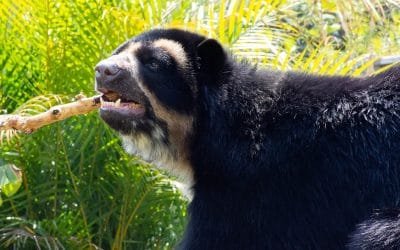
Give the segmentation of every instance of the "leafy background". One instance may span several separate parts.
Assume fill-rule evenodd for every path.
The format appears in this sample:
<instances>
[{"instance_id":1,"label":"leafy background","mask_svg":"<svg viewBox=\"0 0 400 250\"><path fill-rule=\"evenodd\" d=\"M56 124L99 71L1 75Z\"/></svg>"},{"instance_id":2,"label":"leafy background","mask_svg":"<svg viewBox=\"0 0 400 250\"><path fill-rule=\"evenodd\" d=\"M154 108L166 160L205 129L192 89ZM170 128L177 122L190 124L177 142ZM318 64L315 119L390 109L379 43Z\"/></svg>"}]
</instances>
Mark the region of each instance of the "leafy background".
<instances>
[{"instance_id":1,"label":"leafy background","mask_svg":"<svg viewBox=\"0 0 400 250\"><path fill-rule=\"evenodd\" d=\"M78 93L93 94L93 68L99 60L108 56L112 50L125 40L143 31L156 27L178 27L192 30L218 39L238 57L243 57L260 65L285 70L300 70L322 74L370 74L374 72L373 62L380 56L400 54L400 2L396 0L362 0L358 1L338 0L253 1L231 0L210 1L110 0L1 0L0 8L0 112L7 113L15 112L27 114L37 113L57 103L69 101ZM22 170L21 187L15 195L2 189L0 212L0 247L18 249L170 249L179 242L186 220L187 199L182 196L173 178L154 170L136 158L129 157L122 151L117 135L103 124L96 114L96 113L70 119L42 129L29 136L20 136L0 145L0 165L14 164Z\"/></svg>"}]
</instances>

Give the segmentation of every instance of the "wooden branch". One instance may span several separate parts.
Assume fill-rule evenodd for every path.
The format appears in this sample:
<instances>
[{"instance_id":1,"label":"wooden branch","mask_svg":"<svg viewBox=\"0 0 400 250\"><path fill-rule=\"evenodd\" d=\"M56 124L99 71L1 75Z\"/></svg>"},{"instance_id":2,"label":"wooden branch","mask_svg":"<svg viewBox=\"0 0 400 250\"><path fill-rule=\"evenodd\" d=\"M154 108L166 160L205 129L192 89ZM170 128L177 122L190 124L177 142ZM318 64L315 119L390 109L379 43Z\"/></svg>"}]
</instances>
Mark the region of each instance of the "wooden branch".
<instances>
[{"instance_id":1,"label":"wooden branch","mask_svg":"<svg viewBox=\"0 0 400 250\"><path fill-rule=\"evenodd\" d=\"M0 115L0 132L9 131L19 131L27 133L31 133L36 130L42 127L55 122L63 120L72 116L74 116L88 113L99 108L101 96L95 96L87 98L82 95L79 95L75 98L79 99L77 101L65 104L55 106L51 108L45 112L35 115L31 116L24 116L9 114L11 115Z\"/></svg>"}]
</instances>

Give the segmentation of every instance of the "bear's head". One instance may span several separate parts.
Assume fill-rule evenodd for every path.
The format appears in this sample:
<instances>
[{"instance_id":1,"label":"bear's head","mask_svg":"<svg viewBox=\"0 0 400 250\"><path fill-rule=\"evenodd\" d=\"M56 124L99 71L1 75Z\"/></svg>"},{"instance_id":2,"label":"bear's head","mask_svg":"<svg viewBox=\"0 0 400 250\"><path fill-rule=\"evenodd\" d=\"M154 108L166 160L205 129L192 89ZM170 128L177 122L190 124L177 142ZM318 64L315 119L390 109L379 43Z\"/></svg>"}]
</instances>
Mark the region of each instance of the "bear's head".
<instances>
[{"instance_id":1,"label":"bear's head","mask_svg":"<svg viewBox=\"0 0 400 250\"><path fill-rule=\"evenodd\" d=\"M96 91L103 93L100 116L107 124L121 134L124 147L128 153L138 155L145 160L156 164L188 179L192 178L191 167L189 162L190 154L189 150L195 122L198 103L198 90L203 85L216 84L218 73L222 70L226 56L224 49L216 40L207 38L193 33L175 29L160 30L162 29L144 33L126 42L116 49L110 57L102 61L95 67L96 75Z\"/></svg>"}]
</instances>

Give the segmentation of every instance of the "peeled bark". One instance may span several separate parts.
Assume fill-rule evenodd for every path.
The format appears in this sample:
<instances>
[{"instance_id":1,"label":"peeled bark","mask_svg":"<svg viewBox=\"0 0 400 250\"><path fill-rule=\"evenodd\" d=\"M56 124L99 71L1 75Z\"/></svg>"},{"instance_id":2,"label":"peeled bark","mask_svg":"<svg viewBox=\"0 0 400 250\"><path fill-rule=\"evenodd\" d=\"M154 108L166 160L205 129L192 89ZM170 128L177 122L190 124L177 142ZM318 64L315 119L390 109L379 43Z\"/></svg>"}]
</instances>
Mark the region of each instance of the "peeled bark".
<instances>
[{"instance_id":1,"label":"peeled bark","mask_svg":"<svg viewBox=\"0 0 400 250\"><path fill-rule=\"evenodd\" d=\"M34 131L44 126L69 118L69 117L88 113L99 108L101 96L95 96L87 98L81 95L77 96L78 100L74 102L58 105L51 108L45 112L36 115L30 116L24 116L11 114L9 115L0 115L0 141L5 134L7 138L16 132L32 133Z\"/></svg>"}]
</instances>

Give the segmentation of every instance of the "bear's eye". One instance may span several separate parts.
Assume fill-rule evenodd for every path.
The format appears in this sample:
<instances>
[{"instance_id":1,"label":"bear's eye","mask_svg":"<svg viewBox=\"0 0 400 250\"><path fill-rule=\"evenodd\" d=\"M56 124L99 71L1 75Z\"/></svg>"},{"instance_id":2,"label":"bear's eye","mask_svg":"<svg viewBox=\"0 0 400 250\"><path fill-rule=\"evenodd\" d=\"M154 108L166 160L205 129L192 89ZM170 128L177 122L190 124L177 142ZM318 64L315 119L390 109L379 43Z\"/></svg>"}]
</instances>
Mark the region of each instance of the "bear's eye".
<instances>
[{"instance_id":1,"label":"bear's eye","mask_svg":"<svg viewBox=\"0 0 400 250\"><path fill-rule=\"evenodd\" d=\"M161 62L155 58L151 58L147 60L144 64L144 66L153 71L158 71L161 67Z\"/></svg>"},{"instance_id":2,"label":"bear's eye","mask_svg":"<svg viewBox=\"0 0 400 250\"><path fill-rule=\"evenodd\" d=\"M153 47L149 45L148 45L139 49L136 53L136 55L139 60L144 67L150 71L159 73L160 71L171 70L174 64L172 58L166 51L161 48Z\"/></svg>"}]
</instances>

